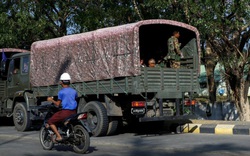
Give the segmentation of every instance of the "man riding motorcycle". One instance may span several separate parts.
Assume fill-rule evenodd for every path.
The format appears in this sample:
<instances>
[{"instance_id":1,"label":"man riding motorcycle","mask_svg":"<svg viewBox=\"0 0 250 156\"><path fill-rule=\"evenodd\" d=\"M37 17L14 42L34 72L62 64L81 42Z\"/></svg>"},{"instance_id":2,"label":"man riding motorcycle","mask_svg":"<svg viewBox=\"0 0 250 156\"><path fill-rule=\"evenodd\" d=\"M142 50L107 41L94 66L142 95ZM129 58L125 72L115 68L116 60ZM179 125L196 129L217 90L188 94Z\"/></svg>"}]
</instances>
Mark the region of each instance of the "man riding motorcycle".
<instances>
[{"instance_id":1,"label":"man riding motorcycle","mask_svg":"<svg viewBox=\"0 0 250 156\"><path fill-rule=\"evenodd\" d=\"M67 73L63 73L60 78L60 84L63 88L58 92L58 98L56 101L52 98L54 97L49 97L46 99L59 107L60 105L62 108L62 109L54 114L48 121L48 123L50 127L54 132L56 134L56 138L55 141L57 142L61 142L63 139L59 132L58 133L57 124L58 124L65 120L65 118L66 118L73 114L76 114L76 110L77 106L76 98L78 97L76 90L70 87L70 82L71 78L69 74Z\"/></svg>"}]
</instances>

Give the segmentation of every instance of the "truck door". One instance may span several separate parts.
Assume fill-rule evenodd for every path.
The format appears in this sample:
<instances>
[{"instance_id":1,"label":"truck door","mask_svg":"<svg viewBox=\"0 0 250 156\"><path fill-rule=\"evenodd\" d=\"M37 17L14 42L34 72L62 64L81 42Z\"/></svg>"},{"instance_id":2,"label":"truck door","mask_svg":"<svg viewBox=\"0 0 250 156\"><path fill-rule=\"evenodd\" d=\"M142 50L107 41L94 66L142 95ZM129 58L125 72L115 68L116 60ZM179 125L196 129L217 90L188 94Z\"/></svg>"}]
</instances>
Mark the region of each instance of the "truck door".
<instances>
[{"instance_id":1,"label":"truck door","mask_svg":"<svg viewBox=\"0 0 250 156\"><path fill-rule=\"evenodd\" d=\"M7 84L8 91L7 94L10 98L15 96L13 95L18 91L22 91L26 89L28 89L29 85L29 79L28 75L29 67L29 56L22 56L24 57L17 58L13 58L10 62L8 73Z\"/></svg>"}]
</instances>

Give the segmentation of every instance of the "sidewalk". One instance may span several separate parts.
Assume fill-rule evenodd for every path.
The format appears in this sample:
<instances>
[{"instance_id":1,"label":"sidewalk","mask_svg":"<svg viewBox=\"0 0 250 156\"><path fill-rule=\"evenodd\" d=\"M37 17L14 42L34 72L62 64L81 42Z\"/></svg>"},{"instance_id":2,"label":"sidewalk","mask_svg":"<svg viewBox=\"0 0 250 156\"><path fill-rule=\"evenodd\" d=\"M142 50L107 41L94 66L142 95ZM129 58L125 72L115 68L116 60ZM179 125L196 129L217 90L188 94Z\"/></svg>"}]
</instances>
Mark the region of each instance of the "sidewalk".
<instances>
[{"instance_id":1,"label":"sidewalk","mask_svg":"<svg viewBox=\"0 0 250 156\"><path fill-rule=\"evenodd\" d=\"M203 133L222 134L241 135L250 135L250 122L236 121L232 121L214 120L190 120L190 123L188 123L178 126L177 127L176 131L179 133Z\"/></svg>"}]
</instances>

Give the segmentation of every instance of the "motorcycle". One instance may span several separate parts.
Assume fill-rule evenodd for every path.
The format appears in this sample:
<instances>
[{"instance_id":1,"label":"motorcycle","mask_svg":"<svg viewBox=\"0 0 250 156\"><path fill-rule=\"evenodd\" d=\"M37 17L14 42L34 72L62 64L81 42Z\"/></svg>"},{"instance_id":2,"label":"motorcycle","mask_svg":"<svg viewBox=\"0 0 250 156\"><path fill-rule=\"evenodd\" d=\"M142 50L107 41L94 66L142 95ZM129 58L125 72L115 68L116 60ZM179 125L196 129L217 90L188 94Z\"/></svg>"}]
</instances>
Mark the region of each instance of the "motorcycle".
<instances>
[{"instance_id":1,"label":"motorcycle","mask_svg":"<svg viewBox=\"0 0 250 156\"><path fill-rule=\"evenodd\" d=\"M40 142L44 150L51 150L54 146L55 144L59 144L73 146L73 150L77 153L82 153L80 154L86 153L90 145L90 142L91 132L87 124L87 113L83 112L82 113L74 114L65 119L63 123L60 123L57 127L59 132L63 138L63 140L59 142L56 141L56 136L50 127L47 123L48 119L56 112L61 109L52 104L48 104L41 106L41 109L45 110L47 109L43 125L40 130L39 137Z\"/></svg>"}]
</instances>

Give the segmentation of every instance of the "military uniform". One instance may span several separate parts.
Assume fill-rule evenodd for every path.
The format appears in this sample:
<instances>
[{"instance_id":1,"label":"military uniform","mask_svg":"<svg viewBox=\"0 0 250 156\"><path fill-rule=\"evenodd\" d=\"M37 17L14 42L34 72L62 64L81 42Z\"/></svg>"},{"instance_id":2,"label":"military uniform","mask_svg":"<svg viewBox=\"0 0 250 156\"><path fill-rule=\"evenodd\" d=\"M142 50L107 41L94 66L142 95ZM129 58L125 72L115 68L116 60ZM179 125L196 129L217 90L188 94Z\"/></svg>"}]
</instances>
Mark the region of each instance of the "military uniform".
<instances>
[{"instance_id":1,"label":"military uniform","mask_svg":"<svg viewBox=\"0 0 250 156\"><path fill-rule=\"evenodd\" d=\"M176 36L171 36L168 40L168 53L166 57L168 57L165 59L170 60L170 67L173 68L180 68L180 59L182 54L180 50L180 43L178 42L178 38L174 37Z\"/></svg>"}]
</instances>

